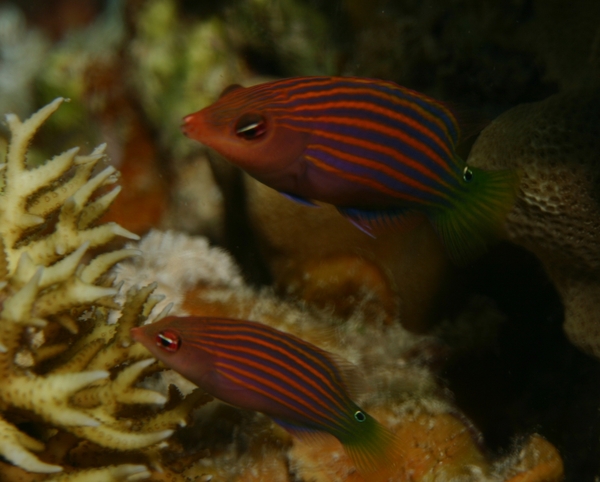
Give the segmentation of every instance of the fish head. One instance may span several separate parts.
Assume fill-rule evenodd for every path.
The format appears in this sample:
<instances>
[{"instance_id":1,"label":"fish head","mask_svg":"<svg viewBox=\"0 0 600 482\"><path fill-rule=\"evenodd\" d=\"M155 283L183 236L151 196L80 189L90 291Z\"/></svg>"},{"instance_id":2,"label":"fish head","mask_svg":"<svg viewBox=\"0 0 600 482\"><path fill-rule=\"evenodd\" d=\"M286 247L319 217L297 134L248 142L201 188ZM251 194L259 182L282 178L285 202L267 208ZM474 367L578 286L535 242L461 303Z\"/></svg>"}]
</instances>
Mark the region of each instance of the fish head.
<instances>
[{"instance_id":1,"label":"fish head","mask_svg":"<svg viewBox=\"0 0 600 482\"><path fill-rule=\"evenodd\" d=\"M274 82L247 88L236 85L228 87L217 101L204 109L183 118L182 130L185 135L213 149L227 159L258 179L264 176L272 177L294 165L301 157L307 145L310 132L306 126L300 129L290 121L291 113L289 106L285 105L286 92Z\"/></svg>"},{"instance_id":2,"label":"fish head","mask_svg":"<svg viewBox=\"0 0 600 482\"><path fill-rule=\"evenodd\" d=\"M202 335L202 319L193 317L182 317L170 316L151 324L132 328L131 333L133 340L142 344L153 356L197 385L201 385L203 376L213 369L213 357L197 342Z\"/></svg>"}]
</instances>

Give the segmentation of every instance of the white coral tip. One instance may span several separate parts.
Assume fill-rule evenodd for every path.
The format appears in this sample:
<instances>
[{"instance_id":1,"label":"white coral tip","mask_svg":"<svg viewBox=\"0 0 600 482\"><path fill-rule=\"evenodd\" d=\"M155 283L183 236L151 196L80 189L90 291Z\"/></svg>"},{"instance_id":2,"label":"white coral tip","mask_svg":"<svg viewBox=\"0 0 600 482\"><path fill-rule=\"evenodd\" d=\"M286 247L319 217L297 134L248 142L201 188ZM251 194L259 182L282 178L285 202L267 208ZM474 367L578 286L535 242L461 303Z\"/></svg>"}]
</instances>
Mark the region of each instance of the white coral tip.
<instances>
[{"instance_id":1,"label":"white coral tip","mask_svg":"<svg viewBox=\"0 0 600 482\"><path fill-rule=\"evenodd\" d=\"M138 389L128 390L123 389L121 394L118 396L118 400L124 403L135 403L162 404L166 403L167 399L165 396L155 391L137 388ZM119 374L116 380L120 386L124 386L124 387L132 385L144 369L157 361L152 358L136 362L128 367Z\"/></svg>"},{"instance_id":2,"label":"white coral tip","mask_svg":"<svg viewBox=\"0 0 600 482\"><path fill-rule=\"evenodd\" d=\"M18 284L25 284L35 274L37 267L28 252L23 252L20 257L17 266L15 273L13 276L13 282L16 282Z\"/></svg>"},{"instance_id":3,"label":"white coral tip","mask_svg":"<svg viewBox=\"0 0 600 482\"><path fill-rule=\"evenodd\" d=\"M56 410L57 402L84 387L109 376L107 371L99 370L91 371L76 373L62 373L49 376L46 385L49 399L47 399L45 404L42 396L42 411L48 412L47 415L53 422L67 426L96 427L100 425L99 421L77 409L71 408L67 406L62 406L60 410Z\"/></svg>"},{"instance_id":4,"label":"white coral tip","mask_svg":"<svg viewBox=\"0 0 600 482\"><path fill-rule=\"evenodd\" d=\"M37 440L19 431L15 426L0 418L0 455L14 464L30 472L46 473L57 472L62 470L61 466L52 465L41 461L30 452L43 450L44 444Z\"/></svg>"},{"instance_id":5,"label":"white coral tip","mask_svg":"<svg viewBox=\"0 0 600 482\"><path fill-rule=\"evenodd\" d=\"M69 410L60 417L55 417L56 422L62 423L66 426L87 427L97 427L101 425L99 421L94 418L83 413L73 410Z\"/></svg>"},{"instance_id":6,"label":"white coral tip","mask_svg":"<svg viewBox=\"0 0 600 482\"><path fill-rule=\"evenodd\" d=\"M17 115L12 113L7 113L6 115L5 113L5 118L9 126L15 125L19 125L21 123Z\"/></svg>"},{"instance_id":7,"label":"white coral tip","mask_svg":"<svg viewBox=\"0 0 600 482\"><path fill-rule=\"evenodd\" d=\"M142 251L135 249L124 249L122 250L114 251L97 256L93 261L83 268L79 275L81 280L89 284L93 283L112 266L118 262L129 257L138 256L142 256Z\"/></svg>"},{"instance_id":8,"label":"white coral tip","mask_svg":"<svg viewBox=\"0 0 600 482\"><path fill-rule=\"evenodd\" d=\"M169 304L165 306L161 312L157 315L154 321L157 321L168 316L174 306L174 302L170 302Z\"/></svg>"},{"instance_id":9,"label":"white coral tip","mask_svg":"<svg viewBox=\"0 0 600 482\"><path fill-rule=\"evenodd\" d=\"M146 466L142 465L128 464L122 464L105 467L83 470L69 473L61 474L46 481L49 482L116 482L142 480L150 477L151 475Z\"/></svg>"},{"instance_id":10,"label":"white coral tip","mask_svg":"<svg viewBox=\"0 0 600 482\"><path fill-rule=\"evenodd\" d=\"M28 282L16 293L5 301L1 315L2 318L16 323L26 323L30 321L29 316L38 291L39 283L43 273L43 267L40 267Z\"/></svg>"},{"instance_id":11,"label":"white coral tip","mask_svg":"<svg viewBox=\"0 0 600 482\"><path fill-rule=\"evenodd\" d=\"M26 450L11 453L10 457L6 457L14 464L23 468L29 472L40 473L55 473L60 472L63 470L61 466L45 463L27 451Z\"/></svg>"},{"instance_id":12,"label":"white coral tip","mask_svg":"<svg viewBox=\"0 0 600 482\"><path fill-rule=\"evenodd\" d=\"M104 370L93 370L76 373L62 373L51 375L50 376L52 384L52 390L56 393L64 393L66 394L73 393L82 388L95 382L109 377L109 372Z\"/></svg>"},{"instance_id":13,"label":"white coral tip","mask_svg":"<svg viewBox=\"0 0 600 482\"><path fill-rule=\"evenodd\" d=\"M152 475L150 471L148 471L145 467L145 470L143 471L138 472L134 474L127 476L126 480L129 482L134 482L139 480L143 480L147 479Z\"/></svg>"},{"instance_id":14,"label":"white coral tip","mask_svg":"<svg viewBox=\"0 0 600 482\"><path fill-rule=\"evenodd\" d=\"M110 471L112 476L129 481L133 481L142 480L149 478L151 474L145 465L124 464L114 468L114 471Z\"/></svg>"},{"instance_id":15,"label":"white coral tip","mask_svg":"<svg viewBox=\"0 0 600 482\"><path fill-rule=\"evenodd\" d=\"M86 240L80 247L61 260L50 267L45 269L39 287L44 288L54 283L57 283L68 278L74 274L88 248L89 248L90 242Z\"/></svg>"},{"instance_id":16,"label":"white coral tip","mask_svg":"<svg viewBox=\"0 0 600 482\"><path fill-rule=\"evenodd\" d=\"M119 225L115 223L109 223L111 226L112 232L116 235L117 235L133 240L139 240L140 236L127 230Z\"/></svg>"},{"instance_id":17,"label":"white coral tip","mask_svg":"<svg viewBox=\"0 0 600 482\"><path fill-rule=\"evenodd\" d=\"M42 224L45 220L42 217L35 215L24 213L21 214L17 223L18 227L24 230L28 228Z\"/></svg>"},{"instance_id":18,"label":"white coral tip","mask_svg":"<svg viewBox=\"0 0 600 482\"><path fill-rule=\"evenodd\" d=\"M174 432L174 430L168 429L169 430L164 430L159 432L155 432L153 437L156 442L158 442L166 439L170 437ZM150 435L152 434L147 434Z\"/></svg>"},{"instance_id":19,"label":"white coral tip","mask_svg":"<svg viewBox=\"0 0 600 482\"><path fill-rule=\"evenodd\" d=\"M106 143L102 143L95 148L90 154L86 155L79 155L75 157L74 162L75 165L84 164L91 162L95 162L102 158L105 154L105 152L107 145Z\"/></svg>"},{"instance_id":20,"label":"white coral tip","mask_svg":"<svg viewBox=\"0 0 600 482\"><path fill-rule=\"evenodd\" d=\"M35 327L42 328L46 326L47 326L48 321L42 318L32 317L27 320L27 324Z\"/></svg>"},{"instance_id":21,"label":"white coral tip","mask_svg":"<svg viewBox=\"0 0 600 482\"><path fill-rule=\"evenodd\" d=\"M156 359L152 358L147 358L149 359L142 360L133 364L130 368L136 367L138 374L144 369L149 366L156 362Z\"/></svg>"},{"instance_id":22,"label":"white coral tip","mask_svg":"<svg viewBox=\"0 0 600 482\"><path fill-rule=\"evenodd\" d=\"M146 399L149 404L163 405L166 403L168 399L163 395L156 392L153 392L153 396L149 395Z\"/></svg>"}]
</instances>

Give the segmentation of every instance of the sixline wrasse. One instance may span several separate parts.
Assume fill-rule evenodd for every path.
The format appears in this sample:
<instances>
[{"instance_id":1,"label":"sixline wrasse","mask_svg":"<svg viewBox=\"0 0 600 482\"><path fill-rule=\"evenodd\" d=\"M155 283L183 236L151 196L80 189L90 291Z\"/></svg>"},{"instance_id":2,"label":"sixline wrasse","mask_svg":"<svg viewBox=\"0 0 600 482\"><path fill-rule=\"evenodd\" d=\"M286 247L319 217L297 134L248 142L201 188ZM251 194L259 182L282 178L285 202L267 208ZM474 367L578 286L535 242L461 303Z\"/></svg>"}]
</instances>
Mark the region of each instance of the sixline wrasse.
<instances>
[{"instance_id":1,"label":"sixline wrasse","mask_svg":"<svg viewBox=\"0 0 600 482\"><path fill-rule=\"evenodd\" d=\"M342 215L369 234L398 225L414 213L425 214L441 238L453 261L462 262L484 251L488 240L499 230L516 196L518 177L516 170L487 171L470 167L456 154L455 149L460 137L460 129L455 116L443 103L391 82L373 79L332 77L300 77L266 83L247 88L231 85L214 104L184 118L183 131L187 136L211 147L259 181L300 202L310 204L315 200L335 205Z\"/></svg>"},{"instance_id":2,"label":"sixline wrasse","mask_svg":"<svg viewBox=\"0 0 600 482\"><path fill-rule=\"evenodd\" d=\"M361 474L369 474L368 480L375 480L392 469L400 454L395 436L350 399L353 382L348 368L333 355L295 336L257 322L233 319L171 316L149 325L133 328L131 332L133 339L141 343L158 359L215 397L236 406L265 413L295 435L324 432L331 434L339 440Z\"/></svg>"}]
</instances>

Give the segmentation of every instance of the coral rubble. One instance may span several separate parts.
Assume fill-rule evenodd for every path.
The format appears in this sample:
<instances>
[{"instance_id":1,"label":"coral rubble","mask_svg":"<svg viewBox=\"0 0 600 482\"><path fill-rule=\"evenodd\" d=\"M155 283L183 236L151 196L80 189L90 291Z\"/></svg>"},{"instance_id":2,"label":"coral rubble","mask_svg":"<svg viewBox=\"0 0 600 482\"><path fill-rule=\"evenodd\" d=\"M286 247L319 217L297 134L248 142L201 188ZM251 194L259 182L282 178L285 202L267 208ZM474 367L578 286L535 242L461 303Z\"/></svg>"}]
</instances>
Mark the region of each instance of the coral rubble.
<instances>
[{"instance_id":1,"label":"coral rubble","mask_svg":"<svg viewBox=\"0 0 600 482\"><path fill-rule=\"evenodd\" d=\"M0 201L0 239L3 250L0 254L0 368L3 382L0 388L0 456L28 472L53 473L67 470L69 480L123 480L135 474L136 480L150 475L144 465L104 463L106 467L77 471L58 448L67 433L73 440L72 445L86 441L110 451L130 451L154 446L172 434L175 427L183 423L186 413L179 408L154 414L150 410L142 416L123 416L123 410L131 405L161 406L167 400L161 393L134 386L140 377L155 369L145 353L130 342L129 329L144 319L159 299L151 295L153 287L130 289L122 308L113 299L117 291L107 273L115 263L139 253L135 249L119 249L92 256L89 251L99 249L119 236L132 239L138 238L115 223L95 224L120 190L108 188L118 178L113 166L94 171L104 157L104 144L88 155L79 155L77 148L71 149L34 168L27 166L27 150L34 134L65 99L58 98L25 121L12 114L6 116L11 135L6 162L2 165ZM121 315L115 324L107 324L109 310L121 308ZM62 475L48 480L66 480Z\"/></svg>"}]
</instances>

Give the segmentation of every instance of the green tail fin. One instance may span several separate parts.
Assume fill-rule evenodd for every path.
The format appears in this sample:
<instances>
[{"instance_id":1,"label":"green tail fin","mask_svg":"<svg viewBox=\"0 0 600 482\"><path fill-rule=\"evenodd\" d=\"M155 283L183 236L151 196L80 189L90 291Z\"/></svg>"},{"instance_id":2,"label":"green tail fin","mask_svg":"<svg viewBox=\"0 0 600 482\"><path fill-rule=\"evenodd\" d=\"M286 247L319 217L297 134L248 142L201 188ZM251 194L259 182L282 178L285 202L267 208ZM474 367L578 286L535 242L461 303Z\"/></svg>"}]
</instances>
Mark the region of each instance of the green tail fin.
<instances>
[{"instance_id":1,"label":"green tail fin","mask_svg":"<svg viewBox=\"0 0 600 482\"><path fill-rule=\"evenodd\" d=\"M500 233L506 216L512 207L516 197L520 177L517 170L487 171L475 168L469 168L472 174L472 179L458 192L453 207L429 215L431 222L441 238L452 260L458 264L464 264L486 251L487 243Z\"/></svg>"},{"instance_id":2,"label":"green tail fin","mask_svg":"<svg viewBox=\"0 0 600 482\"><path fill-rule=\"evenodd\" d=\"M359 473L367 480L372 481L385 480L396 471L400 462L401 452L395 436L387 429L369 415L365 413L367 418L358 432L354 433L352 439L341 440L344 448L346 452L356 467Z\"/></svg>"}]
</instances>

